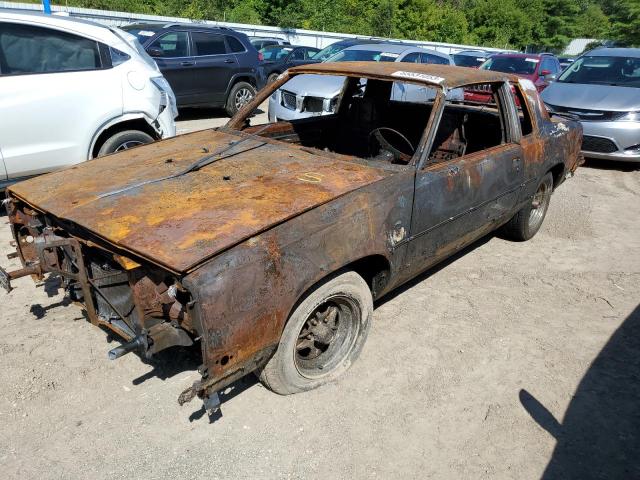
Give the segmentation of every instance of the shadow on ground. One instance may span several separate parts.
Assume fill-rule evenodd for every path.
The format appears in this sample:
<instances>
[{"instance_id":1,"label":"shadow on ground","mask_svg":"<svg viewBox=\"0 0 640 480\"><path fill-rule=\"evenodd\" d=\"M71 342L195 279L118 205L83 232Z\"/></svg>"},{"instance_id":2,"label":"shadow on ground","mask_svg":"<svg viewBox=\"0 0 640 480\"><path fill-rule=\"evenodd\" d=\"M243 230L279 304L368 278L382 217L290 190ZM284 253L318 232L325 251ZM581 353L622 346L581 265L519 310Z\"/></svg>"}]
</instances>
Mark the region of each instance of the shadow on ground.
<instances>
[{"instance_id":1,"label":"shadow on ground","mask_svg":"<svg viewBox=\"0 0 640 480\"><path fill-rule=\"evenodd\" d=\"M593 362L580 383L561 423L527 390L520 390L520 401L525 409L537 423L557 440L557 445L542 478L546 480L567 479L640 479L640 304L612 336Z\"/></svg>"},{"instance_id":2,"label":"shadow on ground","mask_svg":"<svg viewBox=\"0 0 640 480\"><path fill-rule=\"evenodd\" d=\"M593 159L585 159L585 163L583 167L591 168L599 170L615 170L625 172L629 172L637 170L640 170L640 162L636 163L632 162L624 162L607 160Z\"/></svg>"}]
</instances>

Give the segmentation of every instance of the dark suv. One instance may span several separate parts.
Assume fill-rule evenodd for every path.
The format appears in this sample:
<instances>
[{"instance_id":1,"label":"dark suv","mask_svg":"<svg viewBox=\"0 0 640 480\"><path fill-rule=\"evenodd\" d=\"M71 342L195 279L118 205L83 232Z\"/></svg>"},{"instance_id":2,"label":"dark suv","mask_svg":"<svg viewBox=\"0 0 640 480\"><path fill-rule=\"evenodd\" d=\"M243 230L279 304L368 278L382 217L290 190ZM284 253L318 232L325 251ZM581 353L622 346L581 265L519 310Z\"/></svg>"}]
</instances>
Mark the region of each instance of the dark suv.
<instances>
[{"instance_id":1,"label":"dark suv","mask_svg":"<svg viewBox=\"0 0 640 480\"><path fill-rule=\"evenodd\" d=\"M206 106L223 107L230 116L255 96L257 90L263 87L266 82L260 62L260 55L246 35L224 27L216 27L199 24L138 24L122 27L122 29L136 36L147 52L154 59L175 93L178 107Z\"/></svg>"}]
</instances>

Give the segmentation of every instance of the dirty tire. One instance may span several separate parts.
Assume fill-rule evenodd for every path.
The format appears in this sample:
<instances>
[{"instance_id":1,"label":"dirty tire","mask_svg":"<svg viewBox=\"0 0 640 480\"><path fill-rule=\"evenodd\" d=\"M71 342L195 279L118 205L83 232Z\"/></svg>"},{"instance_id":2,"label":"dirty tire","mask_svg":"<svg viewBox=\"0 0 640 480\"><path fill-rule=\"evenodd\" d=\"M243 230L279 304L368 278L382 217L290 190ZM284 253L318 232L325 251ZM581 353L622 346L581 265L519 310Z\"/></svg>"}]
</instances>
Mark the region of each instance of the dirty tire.
<instances>
[{"instance_id":1,"label":"dirty tire","mask_svg":"<svg viewBox=\"0 0 640 480\"><path fill-rule=\"evenodd\" d=\"M110 137L103 143L98 152L97 157L107 155L118 151L122 151L137 146L153 142L154 140L151 136L144 132L136 130L127 130L116 133Z\"/></svg>"},{"instance_id":2,"label":"dirty tire","mask_svg":"<svg viewBox=\"0 0 640 480\"><path fill-rule=\"evenodd\" d=\"M235 84L231 89L228 96L225 108L227 114L231 117L236 114L239 109L255 97L256 93L256 89L250 84L242 81Z\"/></svg>"},{"instance_id":3,"label":"dirty tire","mask_svg":"<svg viewBox=\"0 0 640 480\"><path fill-rule=\"evenodd\" d=\"M355 272L349 271L328 278L311 289L295 309L287 321L276 352L259 374L259 378L266 387L279 394L286 395L313 389L335 379L345 372L358 357L364 345L370 328L373 311L373 303L370 290L363 278Z\"/></svg>"},{"instance_id":4,"label":"dirty tire","mask_svg":"<svg viewBox=\"0 0 640 480\"><path fill-rule=\"evenodd\" d=\"M267 84L270 84L276 81L279 75L278 73L273 73L269 75L267 79Z\"/></svg>"},{"instance_id":5,"label":"dirty tire","mask_svg":"<svg viewBox=\"0 0 640 480\"><path fill-rule=\"evenodd\" d=\"M542 179L537 188L529 203L518 212L515 215L508 223L503 226L502 232L505 237L516 241L525 241L530 239L539 231L547 212L553 190L553 178L551 173L547 173Z\"/></svg>"}]
</instances>

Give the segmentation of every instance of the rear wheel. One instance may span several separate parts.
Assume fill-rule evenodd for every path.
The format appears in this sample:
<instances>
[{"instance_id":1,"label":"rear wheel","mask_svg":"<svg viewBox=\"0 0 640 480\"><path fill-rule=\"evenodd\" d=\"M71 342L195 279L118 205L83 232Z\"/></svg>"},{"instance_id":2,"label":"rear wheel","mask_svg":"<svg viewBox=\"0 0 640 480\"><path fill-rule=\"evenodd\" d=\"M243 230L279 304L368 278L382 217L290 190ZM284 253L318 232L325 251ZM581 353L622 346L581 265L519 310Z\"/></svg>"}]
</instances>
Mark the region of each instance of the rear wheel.
<instances>
[{"instance_id":1,"label":"rear wheel","mask_svg":"<svg viewBox=\"0 0 640 480\"><path fill-rule=\"evenodd\" d=\"M361 276L354 272L345 272L324 281L315 287L300 303L291 315L285 327L276 352L259 374L260 379L268 388L277 393L285 395L313 389L338 377L348 369L361 352L370 328L373 306L372 296L368 286Z\"/></svg>"},{"instance_id":2,"label":"rear wheel","mask_svg":"<svg viewBox=\"0 0 640 480\"><path fill-rule=\"evenodd\" d=\"M127 130L116 133L107 139L100 148L97 155L98 157L117 152L123 151L133 147L153 142L154 140L151 136L144 132L136 130Z\"/></svg>"},{"instance_id":3,"label":"rear wheel","mask_svg":"<svg viewBox=\"0 0 640 480\"><path fill-rule=\"evenodd\" d=\"M505 236L516 241L525 241L531 239L539 230L545 218L550 202L551 195L553 191L553 178L551 173L547 173L540 182L529 204L524 207L504 226L502 230Z\"/></svg>"},{"instance_id":4,"label":"rear wheel","mask_svg":"<svg viewBox=\"0 0 640 480\"><path fill-rule=\"evenodd\" d=\"M228 97L225 110L229 116L235 115L238 111L255 97L256 93L256 89L250 84L246 82L238 82L232 87Z\"/></svg>"},{"instance_id":5,"label":"rear wheel","mask_svg":"<svg viewBox=\"0 0 640 480\"><path fill-rule=\"evenodd\" d=\"M273 73L269 75L267 79L267 84L270 84L276 81L279 75L278 73Z\"/></svg>"}]
</instances>

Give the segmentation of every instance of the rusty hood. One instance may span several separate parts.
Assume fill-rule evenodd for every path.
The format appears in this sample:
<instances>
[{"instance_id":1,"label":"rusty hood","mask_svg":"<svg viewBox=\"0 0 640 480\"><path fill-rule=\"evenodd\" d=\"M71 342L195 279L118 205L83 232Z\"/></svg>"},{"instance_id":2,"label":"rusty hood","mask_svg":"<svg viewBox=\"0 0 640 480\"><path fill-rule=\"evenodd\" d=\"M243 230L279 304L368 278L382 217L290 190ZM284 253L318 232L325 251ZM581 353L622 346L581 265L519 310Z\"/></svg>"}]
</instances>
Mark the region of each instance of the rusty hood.
<instances>
[{"instance_id":1,"label":"rusty hood","mask_svg":"<svg viewBox=\"0 0 640 480\"><path fill-rule=\"evenodd\" d=\"M386 175L384 171L345 159L329 158L292 146L254 136L247 138L222 155L220 159L198 170L170 178L204 156L221 150L244 137L231 132L207 130L178 137L84 163L74 167L22 182L10 187L10 192L37 209L63 220L73 222L118 247L136 254L176 272L186 272L217 253L277 224L350 191L378 181Z\"/></svg>"}]
</instances>

